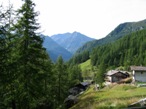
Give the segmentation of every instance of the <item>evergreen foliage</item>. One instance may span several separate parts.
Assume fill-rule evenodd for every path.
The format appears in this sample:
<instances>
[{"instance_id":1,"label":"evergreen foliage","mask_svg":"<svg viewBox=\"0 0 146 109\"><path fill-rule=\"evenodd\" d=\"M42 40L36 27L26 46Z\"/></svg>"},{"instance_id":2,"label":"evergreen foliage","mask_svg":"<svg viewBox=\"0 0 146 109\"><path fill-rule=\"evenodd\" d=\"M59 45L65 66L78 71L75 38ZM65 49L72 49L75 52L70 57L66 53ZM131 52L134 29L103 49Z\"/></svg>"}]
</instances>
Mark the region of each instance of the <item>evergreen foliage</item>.
<instances>
[{"instance_id":1,"label":"evergreen foliage","mask_svg":"<svg viewBox=\"0 0 146 109\"><path fill-rule=\"evenodd\" d=\"M104 63L100 64L101 65L97 68L99 69L97 74L96 72L96 76L95 78L96 84L97 82L100 86L101 88L102 86L103 81L104 82L105 75L104 75L106 72L106 65Z\"/></svg>"},{"instance_id":2,"label":"evergreen foliage","mask_svg":"<svg viewBox=\"0 0 146 109\"><path fill-rule=\"evenodd\" d=\"M39 28L36 17L38 16L38 13L34 11L35 5L31 0L23 0L23 4L21 8L15 13L11 7L5 11L3 7L0 7L0 69L0 109L64 109L63 102L66 97L68 93L68 89L73 86L79 82L83 81L80 67L76 64L87 61L91 57L91 62L93 66L97 66L99 70L96 76L97 81L100 85L103 81L104 74L107 67L111 67L126 66L127 68L131 65L146 65L146 30L142 30L128 35L117 41L103 46L99 46L92 51L89 57L89 51L85 51L81 54L78 54L71 59L68 64L64 63L62 57L59 57L56 63L52 63L45 49L42 45L43 43L43 39L37 32ZM13 12L15 18L11 17Z\"/></svg>"},{"instance_id":3,"label":"evergreen foliage","mask_svg":"<svg viewBox=\"0 0 146 109\"><path fill-rule=\"evenodd\" d=\"M57 89L53 90L56 92L56 101L57 99L56 104L58 106L62 104L62 102L67 95L66 89L67 91L68 87L67 88L68 81L68 75L66 71L66 65L65 65L63 60L61 56L60 57L59 56L55 65L55 72L54 73L56 77L56 80L54 82L54 87Z\"/></svg>"},{"instance_id":4,"label":"evergreen foliage","mask_svg":"<svg viewBox=\"0 0 146 109\"><path fill-rule=\"evenodd\" d=\"M133 65L146 65L146 51L145 53L146 41L145 39L146 35L146 30L142 30L130 34L117 41L113 43L108 44L103 46L98 46L100 47L95 48L91 54L91 61L92 65L97 65L98 67L101 63L105 63L107 67L111 66L115 67L122 66L126 66L128 69L128 66Z\"/></svg>"},{"instance_id":5,"label":"evergreen foliage","mask_svg":"<svg viewBox=\"0 0 146 109\"><path fill-rule=\"evenodd\" d=\"M83 81L83 77L82 76L80 67L77 65L72 65L74 66L71 65L68 69L69 75L68 73L69 83L69 87L73 87L74 85L79 83Z\"/></svg>"},{"instance_id":6,"label":"evergreen foliage","mask_svg":"<svg viewBox=\"0 0 146 109\"><path fill-rule=\"evenodd\" d=\"M27 108L27 109L34 108L37 106L38 102L38 98L40 98L43 96L44 90L44 85L42 85L44 78L43 78L46 72L44 70L44 62L48 57L46 53L44 48L42 47L42 43L43 41L39 35L35 32L39 29L39 26L37 22L36 24L36 18L37 14L38 13L34 12L34 8L35 4L30 0L25 0L22 6L18 11L17 16L18 14L18 20L13 29L15 31L14 34L14 35L18 37L17 40L18 41L17 46L17 60L19 64L19 68L17 70L17 75L19 75L17 79L18 83L19 83L17 87L17 96L18 102L17 106L22 109Z\"/></svg>"},{"instance_id":7,"label":"evergreen foliage","mask_svg":"<svg viewBox=\"0 0 146 109\"><path fill-rule=\"evenodd\" d=\"M64 63L62 57L59 57L55 65L52 63L46 51L43 47L43 39L37 32L39 28L36 17L38 16L38 13L34 11L35 5L31 0L23 0L23 6L15 13L9 6L9 9L5 11L5 9L1 6L0 15L0 72L0 109L55 109L64 108L63 103L68 93L69 86L73 85L75 84L70 83L71 79L67 78L69 77L73 79L75 75L70 75L70 77L68 72L72 72L72 70L67 68L69 66ZM77 81L80 81L81 75L79 75L79 78L76 78ZM80 73L79 67L75 67L78 71ZM15 14L11 17L13 12Z\"/></svg>"},{"instance_id":8,"label":"evergreen foliage","mask_svg":"<svg viewBox=\"0 0 146 109\"><path fill-rule=\"evenodd\" d=\"M86 50L91 51L92 51L92 49L98 46L104 45L115 41L121 38L126 35L131 34L133 32L139 31L145 29L146 29L146 19L141 21L135 22L128 22L120 24L112 31L105 37L101 39L89 42L88 42L81 47L77 50L77 53L82 53L84 51L88 51Z\"/></svg>"},{"instance_id":9,"label":"evergreen foliage","mask_svg":"<svg viewBox=\"0 0 146 109\"><path fill-rule=\"evenodd\" d=\"M90 58L89 54L90 56L89 51L84 51L83 53L77 54L72 57L68 62L70 64L74 64L72 65L82 63L89 59Z\"/></svg>"},{"instance_id":10,"label":"evergreen foliage","mask_svg":"<svg viewBox=\"0 0 146 109\"><path fill-rule=\"evenodd\" d=\"M5 10L4 7L1 6L0 13L0 46L0 93L1 91L0 98L0 108L4 109L10 106L14 109L15 109L15 98L16 92L15 88L17 81L16 83L15 79L17 75L15 72L17 66L15 65L17 62L15 60L14 48L16 47L13 38L14 40L14 38L11 33L11 27L13 22L11 22L11 14L13 11L11 6L9 6L9 9Z\"/></svg>"}]
</instances>

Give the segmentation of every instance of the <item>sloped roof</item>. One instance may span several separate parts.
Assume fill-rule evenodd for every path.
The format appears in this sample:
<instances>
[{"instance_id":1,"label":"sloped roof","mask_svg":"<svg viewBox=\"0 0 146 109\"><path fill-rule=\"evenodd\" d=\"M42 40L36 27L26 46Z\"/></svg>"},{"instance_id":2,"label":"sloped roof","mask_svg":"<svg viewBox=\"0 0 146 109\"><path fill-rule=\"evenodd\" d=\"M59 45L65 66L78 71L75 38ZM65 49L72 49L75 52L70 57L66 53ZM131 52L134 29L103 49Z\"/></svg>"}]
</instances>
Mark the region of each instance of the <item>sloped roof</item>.
<instances>
[{"instance_id":1,"label":"sloped roof","mask_svg":"<svg viewBox=\"0 0 146 109\"><path fill-rule=\"evenodd\" d=\"M108 71L106 75L110 76L115 74L119 72L120 71L115 70L112 70Z\"/></svg>"},{"instance_id":2,"label":"sloped roof","mask_svg":"<svg viewBox=\"0 0 146 109\"><path fill-rule=\"evenodd\" d=\"M111 71L108 71L106 75L109 76L111 76L117 73L121 73L127 75L129 74L125 71L113 70L109 70Z\"/></svg>"},{"instance_id":3,"label":"sloped roof","mask_svg":"<svg viewBox=\"0 0 146 109\"><path fill-rule=\"evenodd\" d=\"M130 66L131 70L140 71L146 71L146 67L142 66L131 66L131 68Z\"/></svg>"},{"instance_id":4,"label":"sloped roof","mask_svg":"<svg viewBox=\"0 0 146 109\"><path fill-rule=\"evenodd\" d=\"M91 83L87 82L83 82L79 83L82 84L83 86L87 86Z\"/></svg>"}]
</instances>

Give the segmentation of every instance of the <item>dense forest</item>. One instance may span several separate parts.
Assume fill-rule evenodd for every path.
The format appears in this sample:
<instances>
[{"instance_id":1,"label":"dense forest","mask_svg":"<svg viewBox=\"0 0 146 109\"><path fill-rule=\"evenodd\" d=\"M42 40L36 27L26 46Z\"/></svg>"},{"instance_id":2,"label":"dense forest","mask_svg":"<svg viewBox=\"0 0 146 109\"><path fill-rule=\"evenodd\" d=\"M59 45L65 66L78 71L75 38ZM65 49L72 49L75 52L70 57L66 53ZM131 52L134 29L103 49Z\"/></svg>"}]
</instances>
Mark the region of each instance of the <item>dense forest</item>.
<instances>
[{"instance_id":1,"label":"dense forest","mask_svg":"<svg viewBox=\"0 0 146 109\"><path fill-rule=\"evenodd\" d=\"M88 42L81 47L77 50L77 53L83 53L81 52L85 51L89 50L87 51L92 51L92 49L98 46L104 45L109 43L114 42L119 39L122 38L122 37L132 33L133 32L135 32L141 30L146 29L146 20L141 20L143 21L133 22L127 22L119 24L117 27L106 36L103 38L96 40Z\"/></svg>"},{"instance_id":2,"label":"dense forest","mask_svg":"<svg viewBox=\"0 0 146 109\"><path fill-rule=\"evenodd\" d=\"M38 12L34 12L35 4L30 0L22 0L22 6L17 10L13 10L13 7L9 3L9 7L5 7L1 6L0 9L0 109L60 109L64 108L63 104L64 100L68 93L68 89L75 84L82 81L81 70L77 65L73 66L65 64L62 58L63 57L59 57L56 63L52 63L45 49L42 45L43 39L38 32L40 26L38 22L37 24L37 20Z\"/></svg>"},{"instance_id":3,"label":"dense forest","mask_svg":"<svg viewBox=\"0 0 146 109\"><path fill-rule=\"evenodd\" d=\"M99 70L97 71L96 72L94 80L101 85L103 81L104 83L104 73L106 73L108 69L120 68L122 70L131 70L129 69L131 65L144 66L146 65L146 30L144 29L136 32L134 32L128 35L124 36L120 39L114 42L109 43L107 44L98 46L93 49L92 52L85 51L81 53L76 55L71 59L70 58L69 64L76 64L84 62L89 59L91 59L91 63L93 67L94 66Z\"/></svg>"},{"instance_id":4,"label":"dense forest","mask_svg":"<svg viewBox=\"0 0 146 109\"><path fill-rule=\"evenodd\" d=\"M133 65L146 65L146 38L145 40L146 34L146 30L144 29L145 30L140 30L136 32L134 32L128 35L124 36L120 39L114 42L113 42L103 45L96 46L91 52L85 51L76 55L70 59L69 63L73 63L76 64L84 62L89 59L91 59L91 63L93 66L97 66L97 67L104 63L106 67L115 67L124 66L128 68L128 66Z\"/></svg>"},{"instance_id":5,"label":"dense forest","mask_svg":"<svg viewBox=\"0 0 146 109\"><path fill-rule=\"evenodd\" d=\"M119 39L119 40L109 44L103 45L105 46L100 46L94 49L91 54L91 61L92 65L96 65L97 66L103 63L108 67L113 66L113 67L126 66L128 69L128 66L133 65L146 65L146 34L146 30L141 30L136 32L135 32L123 37L124 38Z\"/></svg>"},{"instance_id":6,"label":"dense forest","mask_svg":"<svg viewBox=\"0 0 146 109\"><path fill-rule=\"evenodd\" d=\"M89 58L90 60L90 52L88 51L84 51L84 52L77 54L74 55L68 62L69 65L72 64L70 65L74 65L82 63L88 60Z\"/></svg>"}]
</instances>

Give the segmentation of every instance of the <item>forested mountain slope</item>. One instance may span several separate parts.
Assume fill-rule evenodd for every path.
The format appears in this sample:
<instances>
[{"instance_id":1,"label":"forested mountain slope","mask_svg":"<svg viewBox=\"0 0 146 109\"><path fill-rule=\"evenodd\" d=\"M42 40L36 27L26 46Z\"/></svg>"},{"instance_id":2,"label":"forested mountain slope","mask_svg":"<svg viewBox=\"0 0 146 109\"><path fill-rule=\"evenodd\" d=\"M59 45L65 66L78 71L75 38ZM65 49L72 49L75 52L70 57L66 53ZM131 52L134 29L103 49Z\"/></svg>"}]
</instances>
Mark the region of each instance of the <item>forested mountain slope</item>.
<instances>
[{"instance_id":1,"label":"forested mountain slope","mask_svg":"<svg viewBox=\"0 0 146 109\"><path fill-rule=\"evenodd\" d=\"M91 56L91 61L92 65L101 65L99 64L103 63L107 66L114 66L116 67L121 66L138 65L146 65L146 30L141 30L136 32L135 32L123 37L123 38L120 39L113 43L107 44L106 45L97 47L92 51Z\"/></svg>"},{"instance_id":2,"label":"forested mountain slope","mask_svg":"<svg viewBox=\"0 0 146 109\"><path fill-rule=\"evenodd\" d=\"M135 22L131 22L123 23L119 25L111 32L105 37L101 39L89 42L88 42L76 51L78 52L76 53L80 53L86 50L90 51L95 47L99 45L103 45L108 43L113 42L126 35L130 34L130 33L145 29L146 29L146 20L141 20L143 21Z\"/></svg>"}]
</instances>

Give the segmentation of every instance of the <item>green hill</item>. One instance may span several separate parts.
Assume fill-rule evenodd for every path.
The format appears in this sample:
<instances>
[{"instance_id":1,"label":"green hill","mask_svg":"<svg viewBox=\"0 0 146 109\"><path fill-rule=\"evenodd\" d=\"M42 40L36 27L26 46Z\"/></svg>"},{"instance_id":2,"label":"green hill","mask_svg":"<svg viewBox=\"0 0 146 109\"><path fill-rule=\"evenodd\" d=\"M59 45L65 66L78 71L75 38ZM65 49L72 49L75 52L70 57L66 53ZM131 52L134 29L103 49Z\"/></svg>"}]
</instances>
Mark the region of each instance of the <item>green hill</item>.
<instances>
[{"instance_id":1,"label":"green hill","mask_svg":"<svg viewBox=\"0 0 146 109\"><path fill-rule=\"evenodd\" d=\"M91 61L92 65L101 65L99 64L103 63L108 67L114 66L113 67L125 66L127 67L131 65L146 65L146 34L146 30L141 30L134 33L132 33L118 40L113 43L107 44L103 46L100 46L93 50L90 57L91 57Z\"/></svg>"},{"instance_id":2,"label":"green hill","mask_svg":"<svg viewBox=\"0 0 146 109\"><path fill-rule=\"evenodd\" d=\"M91 64L91 60L90 59L85 62L80 64L80 67L82 71L82 75L85 81L86 80L93 80L94 76L94 75L97 71L97 69L93 66Z\"/></svg>"},{"instance_id":3,"label":"green hill","mask_svg":"<svg viewBox=\"0 0 146 109\"><path fill-rule=\"evenodd\" d=\"M97 67L97 68L104 63L106 67L105 69L108 68L116 68L120 66L124 66L126 68L127 66L127 70L130 65L146 65L146 30L139 30L141 31L134 32L130 34L125 36L118 40L112 43L96 47L92 52L90 56L91 59L81 64L80 64L82 71L86 71L87 70L89 74L92 74L88 71L92 70L92 65ZM94 85L92 86L85 92L80 96L79 95L79 100L77 104L72 107L71 109L121 109L125 108L129 105L141 99L146 97L146 88L142 88L134 86L135 85L125 84L121 84L119 85L115 84L115 85L107 87L104 88L99 91L95 91L94 89ZM106 72L101 72L104 73Z\"/></svg>"},{"instance_id":4,"label":"green hill","mask_svg":"<svg viewBox=\"0 0 146 109\"><path fill-rule=\"evenodd\" d=\"M92 41L90 42L88 42L81 47L77 50L77 53L81 53L86 50L86 51L89 50L87 51L92 51L93 48L97 46L102 45L113 42L119 39L124 36L140 30L146 29L146 20L141 20L143 21L133 22L128 22L120 24L112 31L105 37L101 39Z\"/></svg>"},{"instance_id":5,"label":"green hill","mask_svg":"<svg viewBox=\"0 0 146 109\"><path fill-rule=\"evenodd\" d=\"M101 89L100 91L96 91L94 90L94 86L92 86L84 93L80 96L79 97L78 103L71 108L72 109L120 109L125 108L129 105L133 103L138 101L140 99L144 99L142 98L146 97L146 88L142 88L126 84L122 84L118 85L115 85Z\"/></svg>"},{"instance_id":6,"label":"green hill","mask_svg":"<svg viewBox=\"0 0 146 109\"><path fill-rule=\"evenodd\" d=\"M135 22L125 23L121 24L117 27L110 33L104 38L97 40L92 41L87 43L79 49L78 50L74 56L70 59L70 63L72 63L76 64L84 62L90 58L92 54L93 58L91 61L93 60L94 61L93 64L100 63L100 62L101 61L97 61L97 57L100 60L102 59L100 58L106 55L107 58L103 60L108 61L110 58L110 60L113 58L116 60L113 60L110 62L109 63L105 62L107 64L109 64L113 62L118 62L117 59L119 59L120 58L118 57L115 59L114 56L118 52L120 57L120 53L122 53L126 51L129 52L128 54L131 55L130 53L134 53L141 49L137 46L143 46L140 48L144 49L145 43L144 44L145 39L145 37L143 41L142 38L143 36L144 38L145 33L140 34L139 30L140 31L145 31L146 27L146 20L142 20L144 21ZM105 48L101 46L107 46L105 47L111 48L112 43L117 43L113 49L108 49L107 51L103 53L103 51L105 51ZM134 48L133 51L128 51L122 48L126 46L133 48ZM87 51L90 56L89 56L85 58L82 57L85 57L85 53L87 53ZM120 48L119 47L118 51L114 52L119 46L124 46ZM97 54L100 53L100 55L99 56L95 55ZM139 65L144 63L136 63L139 64ZM120 43L122 43L121 45L117 45ZM133 39L131 38L130 38L132 35ZM129 37L131 40L129 42ZM121 42L118 40L122 40ZM136 54L137 56L140 54ZM122 59L121 57L121 61L122 63ZM135 55L134 59L136 57ZM124 37L125 39L122 38ZM140 37L139 39L137 38ZM98 51L96 50L99 49ZM126 38L127 36L128 38ZM129 45L130 43L130 47ZM81 59L83 58L83 60ZM125 61L124 59L123 61ZM126 62L125 64L127 64ZM142 42L142 45L141 43Z\"/></svg>"},{"instance_id":7,"label":"green hill","mask_svg":"<svg viewBox=\"0 0 146 109\"><path fill-rule=\"evenodd\" d=\"M91 60L90 59L85 62L80 64L80 66L82 71L91 70L92 68L91 64Z\"/></svg>"}]
</instances>

